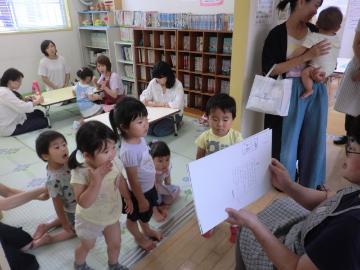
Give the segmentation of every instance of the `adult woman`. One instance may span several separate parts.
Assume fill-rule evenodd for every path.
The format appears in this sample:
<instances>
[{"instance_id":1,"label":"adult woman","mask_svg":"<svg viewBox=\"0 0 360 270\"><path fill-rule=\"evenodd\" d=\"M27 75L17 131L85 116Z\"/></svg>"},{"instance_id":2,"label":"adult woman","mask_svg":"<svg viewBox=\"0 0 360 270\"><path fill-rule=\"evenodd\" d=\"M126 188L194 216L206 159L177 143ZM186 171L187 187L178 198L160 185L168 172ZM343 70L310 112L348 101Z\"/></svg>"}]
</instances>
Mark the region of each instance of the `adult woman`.
<instances>
[{"instance_id":1,"label":"adult woman","mask_svg":"<svg viewBox=\"0 0 360 270\"><path fill-rule=\"evenodd\" d=\"M178 109L181 111L179 115L176 115L176 121L178 126L182 119L184 104L184 93L182 83L176 79L170 65L165 62L161 61L154 65L152 73L153 78L146 89L142 93L140 96L140 100L147 106L154 107L165 107ZM165 118L155 123L150 125L148 134L160 137L169 135L174 132L174 123L172 118Z\"/></svg>"},{"instance_id":2,"label":"adult woman","mask_svg":"<svg viewBox=\"0 0 360 270\"><path fill-rule=\"evenodd\" d=\"M323 183L325 176L326 134L327 112L327 93L325 85L318 83L313 83L314 95L305 98L301 98L304 88L300 80L301 71L304 67L306 62L318 56L328 53L330 45L327 41L323 41L315 45L301 56L290 59L288 58L296 48L300 46L309 31L316 31L316 27L307 22L316 14L318 7L322 5L322 0L282 0L278 5L278 9L283 10L287 4L290 4L291 13L289 19L284 23L279 25L272 29L265 41L262 56L262 69L265 74L275 65L271 75L293 78L292 92L288 116L284 117L269 115L265 115L265 128L272 128L273 132L273 157L279 159L288 170L292 179L295 180L296 176L296 161L299 160L299 180L302 185L309 187L315 187L319 184ZM320 82L324 75L317 70L316 76Z\"/></svg>"},{"instance_id":3,"label":"adult woman","mask_svg":"<svg viewBox=\"0 0 360 270\"><path fill-rule=\"evenodd\" d=\"M286 193L291 198L284 198L276 201L257 216L245 210L237 211L233 209L227 209L229 216L229 221L243 226L238 236L237 257L237 269L302 269L307 270L324 269L328 270L347 269L360 269L359 251L360 230L358 230L360 223L360 115L354 121L349 133L349 141L346 147L346 155L342 170L342 176L354 185L335 193L310 189L291 181L286 170L275 158L270 166L273 186Z\"/></svg>"},{"instance_id":4,"label":"adult woman","mask_svg":"<svg viewBox=\"0 0 360 270\"><path fill-rule=\"evenodd\" d=\"M356 32L353 43L353 48L354 56L347 66L346 70L338 91L339 93L337 97L334 109L341 112L346 113L345 124L345 129L347 132L355 116L360 115L360 80L356 77L360 76L360 19L356 28ZM346 136L342 136L338 140L334 140L334 144L342 144L346 143Z\"/></svg>"},{"instance_id":5,"label":"adult woman","mask_svg":"<svg viewBox=\"0 0 360 270\"><path fill-rule=\"evenodd\" d=\"M69 82L70 76L70 69L66 62L64 57L57 54L56 46L54 42L50 40L44 40L40 46L41 52L45 55L40 61L38 72L38 75L41 76L43 83L45 84L46 90L50 90L67 87Z\"/></svg>"},{"instance_id":6,"label":"adult woman","mask_svg":"<svg viewBox=\"0 0 360 270\"><path fill-rule=\"evenodd\" d=\"M32 270L39 269L39 265L34 255L23 252L30 248L33 240L31 236L20 228L13 227L0 222L0 241L11 269L27 269ZM43 200L48 198L46 187L37 188L26 192L8 187L0 183L0 210L8 210L19 206L34 199L38 199Z\"/></svg>"},{"instance_id":7,"label":"adult woman","mask_svg":"<svg viewBox=\"0 0 360 270\"><path fill-rule=\"evenodd\" d=\"M47 127L48 122L42 111L38 110L34 110L34 107L44 101L42 96L35 96L30 100L21 98L22 97L17 91L21 85L23 74L19 71L13 68L11 68L5 71L1 79L0 86L0 136L12 136Z\"/></svg>"}]
</instances>

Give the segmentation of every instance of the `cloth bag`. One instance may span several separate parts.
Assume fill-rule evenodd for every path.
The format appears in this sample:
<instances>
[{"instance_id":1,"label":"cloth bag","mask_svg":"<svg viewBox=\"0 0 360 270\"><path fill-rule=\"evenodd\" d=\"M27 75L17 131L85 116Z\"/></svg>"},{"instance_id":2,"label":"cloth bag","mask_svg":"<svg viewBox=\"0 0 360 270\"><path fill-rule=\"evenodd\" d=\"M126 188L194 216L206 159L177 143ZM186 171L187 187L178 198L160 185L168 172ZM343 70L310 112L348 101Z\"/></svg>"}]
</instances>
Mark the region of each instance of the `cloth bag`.
<instances>
[{"instance_id":1,"label":"cloth bag","mask_svg":"<svg viewBox=\"0 0 360 270\"><path fill-rule=\"evenodd\" d=\"M270 77L269 76L275 67L275 64L266 75L267 76L256 75L253 83L248 101L246 107L246 109L259 112L276 115L283 116L287 116L289 108L291 95L292 83L292 79L281 79L280 74L276 80Z\"/></svg>"}]
</instances>

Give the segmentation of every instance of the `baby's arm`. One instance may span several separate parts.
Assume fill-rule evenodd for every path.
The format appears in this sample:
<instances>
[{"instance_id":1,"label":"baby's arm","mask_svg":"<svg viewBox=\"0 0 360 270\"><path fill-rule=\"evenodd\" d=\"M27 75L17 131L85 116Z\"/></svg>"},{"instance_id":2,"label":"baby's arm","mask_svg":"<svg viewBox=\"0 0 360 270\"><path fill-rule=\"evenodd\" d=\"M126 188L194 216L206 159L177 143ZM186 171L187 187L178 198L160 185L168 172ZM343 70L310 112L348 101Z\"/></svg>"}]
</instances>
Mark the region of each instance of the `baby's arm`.
<instances>
[{"instance_id":1,"label":"baby's arm","mask_svg":"<svg viewBox=\"0 0 360 270\"><path fill-rule=\"evenodd\" d=\"M198 147L197 150L196 159L199 159L205 156L206 154L206 150L202 148Z\"/></svg>"},{"instance_id":2,"label":"baby's arm","mask_svg":"<svg viewBox=\"0 0 360 270\"><path fill-rule=\"evenodd\" d=\"M64 207L63 203L59 195L53 198L52 197L55 210L60 221L64 230L68 232L73 232L73 227L69 222L65 214Z\"/></svg>"},{"instance_id":3,"label":"baby's arm","mask_svg":"<svg viewBox=\"0 0 360 270\"><path fill-rule=\"evenodd\" d=\"M122 197L123 197L126 204L126 212L130 214L133 212L133 206L130 193L125 179L122 174L118 177L118 180L119 190Z\"/></svg>"},{"instance_id":4,"label":"baby's arm","mask_svg":"<svg viewBox=\"0 0 360 270\"><path fill-rule=\"evenodd\" d=\"M128 167L127 166L126 171L128 177L129 183L131 187L132 191L138 202L139 208L139 212L146 212L149 208L149 203L147 199L145 197L143 193L139 184L137 171L137 167Z\"/></svg>"}]
</instances>

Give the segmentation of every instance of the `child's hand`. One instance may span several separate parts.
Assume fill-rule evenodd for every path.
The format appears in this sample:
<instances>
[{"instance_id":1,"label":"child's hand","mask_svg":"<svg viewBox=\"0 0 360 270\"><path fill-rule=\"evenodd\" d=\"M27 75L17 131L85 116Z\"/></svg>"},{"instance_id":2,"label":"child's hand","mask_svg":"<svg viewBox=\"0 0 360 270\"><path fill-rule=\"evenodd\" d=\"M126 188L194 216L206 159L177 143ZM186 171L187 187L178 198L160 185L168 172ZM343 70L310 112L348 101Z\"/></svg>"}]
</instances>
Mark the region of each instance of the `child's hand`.
<instances>
[{"instance_id":1,"label":"child's hand","mask_svg":"<svg viewBox=\"0 0 360 270\"><path fill-rule=\"evenodd\" d=\"M99 167L95 169L90 168L88 169L90 178L94 180L94 181L101 182L106 174L108 174L111 170L113 165L111 161L107 161L109 162L106 162Z\"/></svg>"},{"instance_id":2,"label":"child's hand","mask_svg":"<svg viewBox=\"0 0 360 270\"><path fill-rule=\"evenodd\" d=\"M146 199L142 199L144 200L139 201L139 211L140 213L148 211L150 206L148 200Z\"/></svg>"},{"instance_id":3,"label":"child's hand","mask_svg":"<svg viewBox=\"0 0 360 270\"><path fill-rule=\"evenodd\" d=\"M48 191L46 187L41 188L42 192L43 191L37 198L37 200L41 200L44 201L49 199L49 196Z\"/></svg>"},{"instance_id":4,"label":"child's hand","mask_svg":"<svg viewBox=\"0 0 360 270\"><path fill-rule=\"evenodd\" d=\"M124 198L125 204L125 212L128 214L132 214L133 210L133 204L131 199L129 198Z\"/></svg>"}]
</instances>

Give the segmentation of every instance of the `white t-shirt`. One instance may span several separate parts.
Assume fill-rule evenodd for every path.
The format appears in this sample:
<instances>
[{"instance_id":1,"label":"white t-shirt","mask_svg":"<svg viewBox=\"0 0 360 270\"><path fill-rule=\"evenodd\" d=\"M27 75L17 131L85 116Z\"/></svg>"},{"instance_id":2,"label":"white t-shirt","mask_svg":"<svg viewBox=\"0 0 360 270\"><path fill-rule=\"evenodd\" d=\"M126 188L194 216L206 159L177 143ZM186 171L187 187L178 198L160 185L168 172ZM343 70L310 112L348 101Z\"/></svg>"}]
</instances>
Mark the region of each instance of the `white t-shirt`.
<instances>
[{"instance_id":1,"label":"white t-shirt","mask_svg":"<svg viewBox=\"0 0 360 270\"><path fill-rule=\"evenodd\" d=\"M165 93L163 93L163 90L160 84L159 85L154 77L150 82L147 88L142 92L139 99L143 102L147 100L158 102L167 103L171 109L172 108L181 110L181 114L183 113L184 105L184 92L182 84L177 78L174 85L171 89L166 89Z\"/></svg>"},{"instance_id":2,"label":"white t-shirt","mask_svg":"<svg viewBox=\"0 0 360 270\"><path fill-rule=\"evenodd\" d=\"M288 34L287 41L287 59L288 57L289 59L296 49L300 48L305 39L301 39L299 40L289 35ZM286 73L286 77L300 77L301 75L301 73L305 66L305 64L301 64L292 68Z\"/></svg>"},{"instance_id":3,"label":"white t-shirt","mask_svg":"<svg viewBox=\"0 0 360 270\"><path fill-rule=\"evenodd\" d=\"M341 43L337 35L331 36L313 32L307 33L307 35L305 40L303 44L304 47L309 48L318 43L324 40L328 40L331 44L331 48L328 54L317 57L310 61L310 65L316 67L320 67L326 74L325 76L327 77L332 74L336 67L337 62L337 58L339 54Z\"/></svg>"},{"instance_id":4,"label":"white t-shirt","mask_svg":"<svg viewBox=\"0 0 360 270\"><path fill-rule=\"evenodd\" d=\"M38 75L42 76L46 76L51 82L57 86L57 88L62 88L64 84L65 80L65 75L70 73L70 69L65 60L65 58L60 55L55 59L51 59L47 57L43 57L40 61L38 72ZM47 85L45 85L47 90L54 90Z\"/></svg>"},{"instance_id":5,"label":"white t-shirt","mask_svg":"<svg viewBox=\"0 0 360 270\"><path fill-rule=\"evenodd\" d=\"M125 93L124 87L120 77L117 73L113 72L112 72L110 76L109 83L109 88L112 90L118 89L117 91L118 95L124 95ZM105 77L102 73L101 75L97 82L99 85L104 79Z\"/></svg>"},{"instance_id":6,"label":"white t-shirt","mask_svg":"<svg viewBox=\"0 0 360 270\"><path fill-rule=\"evenodd\" d=\"M120 154L120 158L123 163L125 168L130 167L137 167L138 180L140 185L143 192L144 193L148 191L154 187L155 183L155 176L156 172L152 157L151 157L149 152L149 148L144 138L141 138L140 143L136 144L129 144L123 139L121 143ZM128 189L131 189L130 185Z\"/></svg>"},{"instance_id":7,"label":"white t-shirt","mask_svg":"<svg viewBox=\"0 0 360 270\"><path fill-rule=\"evenodd\" d=\"M9 88L5 87L0 87L0 136L10 136L15 130L17 125L25 123L26 117L26 113L34 112L33 102L26 102L21 100L17 97L15 95Z\"/></svg>"}]
</instances>

